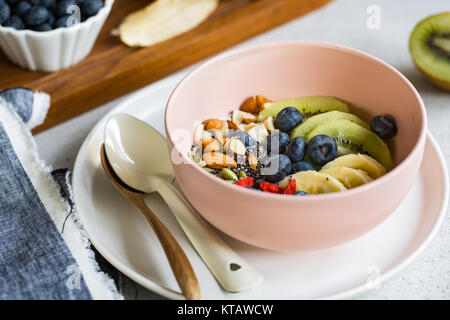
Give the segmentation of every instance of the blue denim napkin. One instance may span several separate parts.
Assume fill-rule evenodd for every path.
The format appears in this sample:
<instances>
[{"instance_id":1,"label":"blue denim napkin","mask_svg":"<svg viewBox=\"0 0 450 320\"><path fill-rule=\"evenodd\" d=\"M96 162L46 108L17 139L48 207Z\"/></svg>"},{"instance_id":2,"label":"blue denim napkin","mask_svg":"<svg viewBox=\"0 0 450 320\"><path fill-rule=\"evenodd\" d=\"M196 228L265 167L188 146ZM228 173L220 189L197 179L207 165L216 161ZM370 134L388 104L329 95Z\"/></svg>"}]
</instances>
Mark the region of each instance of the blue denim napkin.
<instances>
[{"instance_id":1,"label":"blue denim napkin","mask_svg":"<svg viewBox=\"0 0 450 320\"><path fill-rule=\"evenodd\" d=\"M16 88L0 92L0 299L121 299L113 280L100 270L85 234L77 220L71 195L70 174L67 169L53 170L39 159L37 149L29 130L43 122L51 100L47 94L22 88Z\"/></svg>"}]
</instances>

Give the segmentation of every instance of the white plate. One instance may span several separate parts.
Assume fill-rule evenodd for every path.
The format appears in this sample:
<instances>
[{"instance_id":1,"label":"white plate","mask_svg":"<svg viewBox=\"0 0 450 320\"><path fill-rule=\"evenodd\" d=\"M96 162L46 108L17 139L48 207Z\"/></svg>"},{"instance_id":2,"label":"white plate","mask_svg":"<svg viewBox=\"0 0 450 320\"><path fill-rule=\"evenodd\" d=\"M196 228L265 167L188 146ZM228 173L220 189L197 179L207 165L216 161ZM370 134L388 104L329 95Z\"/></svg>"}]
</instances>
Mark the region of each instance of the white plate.
<instances>
[{"instance_id":1,"label":"white plate","mask_svg":"<svg viewBox=\"0 0 450 320\"><path fill-rule=\"evenodd\" d=\"M178 240L188 256L196 272L204 299L291 299L346 298L360 293L377 285L402 269L421 253L436 233L445 215L448 198L448 174L441 152L433 137L429 133L422 168L410 193L397 210L385 221L369 233L355 240L332 248L307 252L283 253L256 248L223 235L226 241L240 254L263 274L265 282L251 290L237 294L226 293L220 287L196 253L169 210L158 195L148 195L148 203ZM121 196L106 178L100 165L99 152L103 136L103 128L108 114L97 125L83 143L76 160L73 179L73 185L79 216L93 245L110 263L133 280L167 298L183 298L177 293L179 289L159 242L142 214ZM146 121L164 134L164 111L166 102L175 84L164 82L133 96L115 108L111 113L126 112Z\"/></svg>"}]
</instances>

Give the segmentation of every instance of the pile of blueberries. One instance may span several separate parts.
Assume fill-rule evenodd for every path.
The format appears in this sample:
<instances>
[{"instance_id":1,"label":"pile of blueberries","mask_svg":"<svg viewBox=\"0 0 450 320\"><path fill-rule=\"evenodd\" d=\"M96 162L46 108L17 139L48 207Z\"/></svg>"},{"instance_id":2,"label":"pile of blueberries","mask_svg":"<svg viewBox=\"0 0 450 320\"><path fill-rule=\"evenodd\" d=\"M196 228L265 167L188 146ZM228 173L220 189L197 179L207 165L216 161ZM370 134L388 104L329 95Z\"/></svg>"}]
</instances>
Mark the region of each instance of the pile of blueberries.
<instances>
[{"instance_id":1,"label":"pile of blueberries","mask_svg":"<svg viewBox=\"0 0 450 320\"><path fill-rule=\"evenodd\" d=\"M19 30L28 29L36 31L49 31L54 29L67 27L73 24L84 21L90 17L96 15L100 9L104 6L103 0L12 0L0 0L0 25L10 27ZM80 15L76 13L72 6L78 6Z\"/></svg>"},{"instance_id":2,"label":"pile of blueberries","mask_svg":"<svg viewBox=\"0 0 450 320\"><path fill-rule=\"evenodd\" d=\"M325 135L318 135L314 137L308 143L303 137L296 137L290 141L289 132L303 121L303 117L300 111L293 107L287 107L279 112L274 122L275 127L280 130L272 132L267 138L266 143L267 152L269 156L265 159L262 174L264 180L274 183L283 179L288 175L301 171L313 170L317 171L315 165L322 166L333 160L337 157L337 143L332 137ZM306 154L311 162L305 160ZM268 174L263 173L267 169Z\"/></svg>"}]
</instances>

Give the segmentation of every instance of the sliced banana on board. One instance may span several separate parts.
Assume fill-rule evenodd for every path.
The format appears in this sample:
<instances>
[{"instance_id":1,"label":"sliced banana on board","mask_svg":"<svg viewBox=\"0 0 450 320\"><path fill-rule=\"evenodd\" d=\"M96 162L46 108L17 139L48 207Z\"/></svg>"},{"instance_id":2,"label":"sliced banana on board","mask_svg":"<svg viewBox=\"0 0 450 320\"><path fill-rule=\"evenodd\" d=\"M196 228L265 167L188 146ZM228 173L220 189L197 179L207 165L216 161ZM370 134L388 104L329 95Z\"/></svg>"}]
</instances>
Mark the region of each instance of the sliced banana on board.
<instances>
[{"instance_id":1,"label":"sliced banana on board","mask_svg":"<svg viewBox=\"0 0 450 320\"><path fill-rule=\"evenodd\" d=\"M208 17L218 6L218 0L157 0L146 7L130 14L123 21L119 28L120 37L123 42L129 46L136 47L146 47L167 40L194 28L208 18Z\"/></svg>"}]
</instances>

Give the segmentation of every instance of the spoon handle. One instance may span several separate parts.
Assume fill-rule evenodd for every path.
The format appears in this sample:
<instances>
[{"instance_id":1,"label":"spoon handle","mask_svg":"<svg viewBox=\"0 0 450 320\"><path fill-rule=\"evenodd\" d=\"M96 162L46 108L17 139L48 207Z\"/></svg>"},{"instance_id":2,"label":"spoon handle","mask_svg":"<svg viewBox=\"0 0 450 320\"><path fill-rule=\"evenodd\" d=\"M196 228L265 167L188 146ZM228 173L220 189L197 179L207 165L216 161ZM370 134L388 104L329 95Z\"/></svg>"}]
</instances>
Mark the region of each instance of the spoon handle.
<instances>
[{"instance_id":1,"label":"spoon handle","mask_svg":"<svg viewBox=\"0 0 450 320\"><path fill-rule=\"evenodd\" d=\"M252 266L247 263L230 247L215 233L211 229L198 215L171 183L165 180L161 180L161 184L158 189L158 191L171 209L185 233L190 240L192 244L217 280L227 292L239 292L253 287L262 281L262 277Z\"/></svg>"},{"instance_id":2,"label":"spoon handle","mask_svg":"<svg viewBox=\"0 0 450 320\"><path fill-rule=\"evenodd\" d=\"M131 200L142 212L152 227L158 238L165 252L176 279L186 299L191 300L196 300L200 299L200 291L198 281L191 265L183 250L176 240L165 226L160 220L148 207L145 203L143 194L133 196Z\"/></svg>"}]
</instances>

